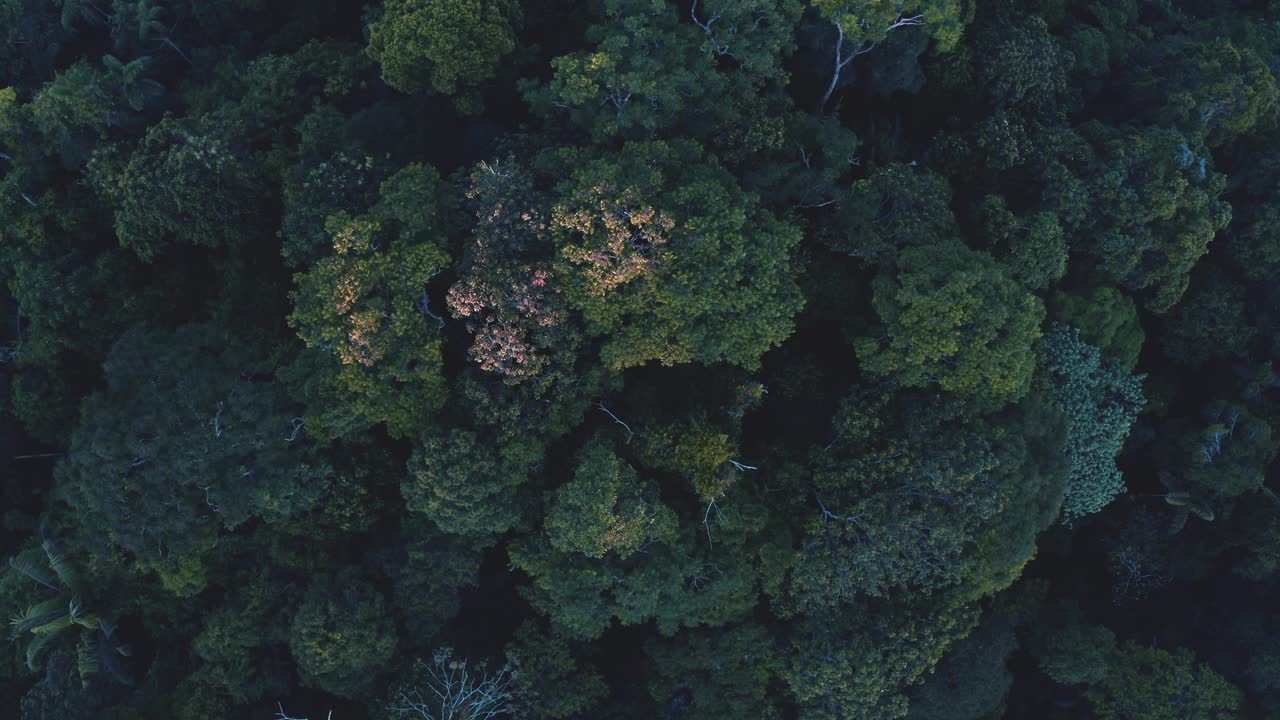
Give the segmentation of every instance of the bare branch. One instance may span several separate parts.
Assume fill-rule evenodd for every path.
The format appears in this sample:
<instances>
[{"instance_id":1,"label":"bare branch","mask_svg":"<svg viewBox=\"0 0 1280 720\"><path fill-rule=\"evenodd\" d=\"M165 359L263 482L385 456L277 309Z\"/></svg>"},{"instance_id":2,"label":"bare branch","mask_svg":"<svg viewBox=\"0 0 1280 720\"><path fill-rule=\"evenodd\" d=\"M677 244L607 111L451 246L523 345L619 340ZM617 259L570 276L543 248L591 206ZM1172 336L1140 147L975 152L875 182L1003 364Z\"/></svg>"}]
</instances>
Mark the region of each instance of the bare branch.
<instances>
[{"instance_id":1,"label":"bare branch","mask_svg":"<svg viewBox=\"0 0 1280 720\"><path fill-rule=\"evenodd\" d=\"M628 435L626 443L629 443L634 435L634 433L630 427L613 413L601 402L597 402L596 407L610 416L615 422L623 427L627 431Z\"/></svg>"}]
</instances>

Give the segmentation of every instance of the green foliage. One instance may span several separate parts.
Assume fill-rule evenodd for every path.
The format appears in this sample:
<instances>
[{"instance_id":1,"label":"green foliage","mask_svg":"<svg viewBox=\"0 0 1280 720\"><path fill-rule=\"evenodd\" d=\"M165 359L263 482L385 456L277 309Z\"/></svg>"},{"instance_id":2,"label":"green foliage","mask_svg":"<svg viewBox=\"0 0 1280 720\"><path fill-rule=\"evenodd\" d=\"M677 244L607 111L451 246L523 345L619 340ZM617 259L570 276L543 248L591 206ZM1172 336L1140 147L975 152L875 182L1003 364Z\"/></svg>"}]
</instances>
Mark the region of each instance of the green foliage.
<instances>
[{"instance_id":1,"label":"green foliage","mask_svg":"<svg viewBox=\"0 0 1280 720\"><path fill-rule=\"evenodd\" d=\"M677 534L624 558L614 552L596 560L581 553L559 551L550 543L548 530L519 539L508 548L512 565L529 574L534 582L522 591L532 605L548 615L558 627L577 639L597 639L614 620L628 626L654 621L660 632L671 634L681 627L717 626L745 615L756 604L756 585L769 570L766 550L774 540L760 533L768 519L768 510L753 498L733 496L692 517L680 516ZM709 545L703 545L710 534L713 539Z\"/></svg>"},{"instance_id":2,"label":"green foliage","mask_svg":"<svg viewBox=\"0 0 1280 720\"><path fill-rule=\"evenodd\" d=\"M582 314L591 335L605 336L600 358L611 368L621 369L656 360L663 364L728 362L748 369L758 368L762 352L786 338L803 301L795 281L800 230L770 214L694 143L627 143L620 152L597 158L564 157L565 162L578 160L579 166L557 190L561 199L552 210L550 228L558 250L566 298Z\"/></svg>"},{"instance_id":3,"label":"green foliage","mask_svg":"<svg viewBox=\"0 0 1280 720\"><path fill-rule=\"evenodd\" d=\"M1242 701L1241 691L1206 665L1197 661L1194 654L1185 648L1170 651L1128 643L1120 647L1109 672L1086 694L1097 716L1103 720L1155 720L1173 715L1190 720L1214 720L1238 717Z\"/></svg>"},{"instance_id":4,"label":"green foliage","mask_svg":"<svg viewBox=\"0 0 1280 720\"><path fill-rule=\"evenodd\" d=\"M1018 218L1008 211L1002 197L988 196L979 210L984 239L1004 266L1009 276L1031 290L1042 290L1061 279L1067 270L1068 249L1061 225L1054 213L1040 212L1026 218Z\"/></svg>"},{"instance_id":5,"label":"green foliage","mask_svg":"<svg viewBox=\"0 0 1280 720\"><path fill-rule=\"evenodd\" d=\"M975 611L942 599L923 606L899 602L860 602L834 616L817 615L799 622L783 676L799 704L801 720L854 720L869 719L890 720L906 717L909 707L904 691L930 671L954 641L968 634L977 619Z\"/></svg>"},{"instance_id":6,"label":"green foliage","mask_svg":"<svg viewBox=\"0 0 1280 720\"><path fill-rule=\"evenodd\" d=\"M1124 373L1111 361L1104 362L1098 350L1082 341L1074 328L1056 325L1043 341L1047 369L1051 377L1054 399L1067 415L1069 424L1066 446L1071 466L1063 507L1064 520L1068 522L1099 511L1126 487L1114 461L1144 403L1141 385L1144 376Z\"/></svg>"},{"instance_id":7,"label":"green foliage","mask_svg":"<svg viewBox=\"0 0 1280 720\"><path fill-rule=\"evenodd\" d=\"M833 250L873 263L880 263L891 260L904 247L939 243L953 234L956 222L950 208L951 192L945 178L929 170L901 164L891 164L874 168L867 177L854 182L847 196L838 198L838 208L833 229L836 234L826 240Z\"/></svg>"},{"instance_id":8,"label":"green foliage","mask_svg":"<svg viewBox=\"0 0 1280 720\"><path fill-rule=\"evenodd\" d=\"M85 62L81 62L60 73L34 96L28 108L33 125L43 134L64 147L83 135L98 138L105 135L115 100L110 91L106 69L98 69Z\"/></svg>"},{"instance_id":9,"label":"green foliage","mask_svg":"<svg viewBox=\"0 0 1280 720\"><path fill-rule=\"evenodd\" d=\"M312 581L291 623L289 634L289 645L304 684L344 697L363 697L374 687L377 676L389 667L397 645L396 633L387 602L381 593L367 582L345 575L319 577Z\"/></svg>"},{"instance_id":10,"label":"green foliage","mask_svg":"<svg viewBox=\"0 0 1280 720\"><path fill-rule=\"evenodd\" d=\"M502 0L391 0L385 4L382 17L369 26L368 54L381 65L383 78L391 86L408 93L431 91L454 96L460 106L478 110L474 87L494 77L503 58L515 48L514 26L519 19L519 5Z\"/></svg>"},{"instance_id":11,"label":"green foliage","mask_svg":"<svg viewBox=\"0 0 1280 720\"><path fill-rule=\"evenodd\" d=\"M908 249L900 254L895 267L882 270L875 280L873 304L885 329L882 338L861 337L854 343L864 370L873 375L887 376L904 389L934 385L965 399L998 406L1026 395L1035 363L1034 347L1044 315L1043 303L1007 277L990 255L971 250L953 239L940 244Z\"/></svg>"},{"instance_id":12,"label":"green foliage","mask_svg":"<svg viewBox=\"0 0 1280 720\"><path fill-rule=\"evenodd\" d=\"M191 324L173 332L135 330L122 337L105 362L106 388L87 399L83 409L84 421L73 437L67 460L58 466L59 493L78 515L111 543L131 553L143 567L176 571L181 560L189 561L213 548L220 528L232 529L255 517L282 522L314 507L323 495L328 472L308 442L299 418L279 385L254 374L262 364L249 337L231 342L215 328Z\"/></svg>"},{"instance_id":13,"label":"green foliage","mask_svg":"<svg viewBox=\"0 0 1280 720\"><path fill-rule=\"evenodd\" d=\"M1280 444L1267 421L1234 404L1215 402L1206 406L1199 421L1171 422L1164 428L1164 466L1167 474L1162 478L1171 491L1188 493L1183 497L1174 496L1174 502L1189 503L1209 520L1228 507L1229 500L1262 488L1266 477L1266 469L1275 457Z\"/></svg>"},{"instance_id":14,"label":"green foliage","mask_svg":"<svg viewBox=\"0 0 1280 720\"><path fill-rule=\"evenodd\" d=\"M823 16L840 25L855 48L866 44L883 42L896 22L906 17L919 17L927 33L945 50L957 45L967 19L965 4L954 0L908 0L900 2L886 3L875 0L813 0L812 4Z\"/></svg>"},{"instance_id":15,"label":"green foliage","mask_svg":"<svg viewBox=\"0 0 1280 720\"><path fill-rule=\"evenodd\" d=\"M334 438L373 423L385 423L389 434L403 437L423 429L424 420L443 405L445 392L440 357L442 319L430 310L429 282L446 267L434 205L440 179L433 169L411 164L382 184L384 198L369 215L353 217L342 211L330 216L325 226L333 239L333 252L295 277L294 311L289 320L306 344L328 356L312 372L320 377L321 393L337 395L318 401L319 431Z\"/></svg>"},{"instance_id":16,"label":"green foliage","mask_svg":"<svg viewBox=\"0 0 1280 720\"><path fill-rule=\"evenodd\" d=\"M0 0L0 540L14 564L0 568L0 601L17 635L0 656L0 717L100 720L296 717L832 720L1280 716L1274 585L1280 562L1280 498L1273 489L1280 417L1279 156L1280 2L1137 0L382 0Z\"/></svg>"},{"instance_id":17,"label":"green foliage","mask_svg":"<svg viewBox=\"0 0 1280 720\"><path fill-rule=\"evenodd\" d=\"M657 672L649 685L650 694L659 707L681 707L689 720L710 720L724 717L759 718L769 720L782 717L778 707L769 692L770 684L782 671L782 662L773 639L761 625L745 624L710 632L685 633L675 638L655 638L647 643L645 649Z\"/></svg>"},{"instance_id":18,"label":"green foliage","mask_svg":"<svg viewBox=\"0 0 1280 720\"><path fill-rule=\"evenodd\" d=\"M909 693L908 720L925 720L944 717L954 720L981 720L1004 717L1004 702L1014 679L1006 668L1006 660L1017 644L1012 625L1002 617L987 616L968 636L957 641L946 652L931 675Z\"/></svg>"},{"instance_id":19,"label":"green foliage","mask_svg":"<svg viewBox=\"0 0 1280 720\"><path fill-rule=\"evenodd\" d=\"M975 40L979 50L976 56L977 83L992 103L998 106L1023 108L1031 112L1045 113L1054 110L1059 97L1067 92L1067 74L1073 63L1074 57L1051 33L1048 25L1042 17L1031 15L1010 17L1013 13L1001 13L999 20L985 27Z\"/></svg>"},{"instance_id":20,"label":"green foliage","mask_svg":"<svg viewBox=\"0 0 1280 720\"><path fill-rule=\"evenodd\" d=\"M1131 99L1139 113L1162 125L1175 127L1184 132L1202 137L1210 147L1216 147L1261 125L1273 125L1280 91L1263 58L1248 47L1240 48L1222 36L1211 42L1203 42L1184 37L1173 37L1147 47L1140 55L1144 72L1133 73Z\"/></svg>"},{"instance_id":21,"label":"green foliage","mask_svg":"<svg viewBox=\"0 0 1280 720\"><path fill-rule=\"evenodd\" d=\"M1168 329L1163 338L1164 354L1173 360L1194 366L1201 365L1211 357L1235 358L1247 356L1250 344L1258 333L1247 314L1247 296L1244 288L1220 272L1211 272L1197 276L1186 296L1169 317Z\"/></svg>"},{"instance_id":22,"label":"green foliage","mask_svg":"<svg viewBox=\"0 0 1280 720\"><path fill-rule=\"evenodd\" d=\"M546 83L524 83L525 99L536 113L551 120L565 113L570 124L601 140L619 136L641 138L666 130L687 117L715 111L713 103L724 91L724 81L715 70L715 32L706 37L697 26L679 17L675 4L647 0L603 0L603 21L591 27L586 38L595 45L593 50L560 56L552 60L553 77Z\"/></svg>"},{"instance_id":23,"label":"green foliage","mask_svg":"<svg viewBox=\"0 0 1280 720\"><path fill-rule=\"evenodd\" d=\"M1034 536L1052 521L1061 492L1062 474L1054 470L1060 425L1040 419L1034 404L1001 420L1010 433L964 414L958 402L910 395L893 405L885 395L854 393L843 402L834 422L832 441L814 452L813 493L819 508L805 527L808 535L791 575L790 589L796 603L807 608L837 607L863 596L882 598L927 595L958 586L978 596L1008 586L1034 551Z\"/></svg>"},{"instance_id":24,"label":"green foliage","mask_svg":"<svg viewBox=\"0 0 1280 720\"><path fill-rule=\"evenodd\" d=\"M1079 623L1071 623L1064 627L1046 630L1046 636L1033 645L1033 650L1037 656L1041 670L1056 682L1066 685L1083 684L1092 684L1104 681L1111 669L1116 649L1116 639L1114 633L1104 626Z\"/></svg>"},{"instance_id":25,"label":"green foliage","mask_svg":"<svg viewBox=\"0 0 1280 720\"><path fill-rule=\"evenodd\" d=\"M533 465L541 460L541 450L533 444L525 443L485 450L482 437L473 432L455 428L444 434L424 436L409 461L408 473L400 488L408 511L423 513L445 532L480 537L499 535L520 521L514 490L526 480Z\"/></svg>"},{"instance_id":26,"label":"green foliage","mask_svg":"<svg viewBox=\"0 0 1280 720\"><path fill-rule=\"evenodd\" d=\"M167 119L152 127L134 149L112 145L102 147L88 166L89 182L113 210L115 232L120 244L147 261L155 260L177 238L206 247L229 246L243 242L258 205L259 181L250 162L214 132Z\"/></svg>"},{"instance_id":27,"label":"green foliage","mask_svg":"<svg viewBox=\"0 0 1280 720\"><path fill-rule=\"evenodd\" d=\"M642 483L633 468L615 454L606 443L595 441L581 451L573 479L558 489L545 521L549 541L557 550L580 553L590 558L601 558L612 552L623 559L651 542L671 539L675 532L675 516L670 510L652 501L657 495L656 485Z\"/></svg>"},{"instance_id":28,"label":"green foliage","mask_svg":"<svg viewBox=\"0 0 1280 720\"><path fill-rule=\"evenodd\" d=\"M1097 348L1103 356L1116 362L1121 369L1130 371L1136 366L1145 336L1134 301L1119 290L1107 287L1093 287L1084 289L1054 292L1048 303L1050 319L1059 325L1076 327L1083 342Z\"/></svg>"},{"instance_id":29,"label":"green foliage","mask_svg":"<svg viewBox=\"0 0 1280 720\"><path fill-rule=\"evenodd\" d=\"M1178 302L1187 286L1189 273L1217 234L1231 220L1231 207L1220 198L1226 186L1226 177L1212 170L1207 149L1177 131L1163 128L1117 129L1094 122L1082 127L1082 135L1092 143L1087 166L1080 172L1096 209L1089 220L1073 231L1072 246L1097 258L1099 272L1126 289L1143 292L1146 306L1154 312L1165 313Z\"/></svg>"},{"instance_id":30,"label":"green foliage","mask_svg":"<svg viewBox=\"0 0 1280 720\"><path fill-rule=\"evenodd\" d=\"M518 628L512 641L505 650L505 654L516 669L513 679L520 700L521 712L537 720L569 718L588 712L606 697L609 691L604 679L590 662L581 657L582 643L575 643L553 628L543 630L535 621L527 620Z\"/></svg>"},{"instance_id":31,"label":"green foliage","mask_svg":"<svg viewBox=\"0 0 1280 720\"><path fill-rule=\"evenodd\" d=\"M31 547L8 561L12 569L40 586L43 599L13 615L10 621L13 640L27 639L25 661L28 671L38 670L45 655L56 652L55 648L75 647L76 667L83 687L87 687L105 661L118 682L129 683L130 679L119 658L130 654L129 649L114 637L114 624L92 613L86 607L82 598L86 590L80 574L53 537L42 526L39 550Z\"/></svg>"}]
</instances>

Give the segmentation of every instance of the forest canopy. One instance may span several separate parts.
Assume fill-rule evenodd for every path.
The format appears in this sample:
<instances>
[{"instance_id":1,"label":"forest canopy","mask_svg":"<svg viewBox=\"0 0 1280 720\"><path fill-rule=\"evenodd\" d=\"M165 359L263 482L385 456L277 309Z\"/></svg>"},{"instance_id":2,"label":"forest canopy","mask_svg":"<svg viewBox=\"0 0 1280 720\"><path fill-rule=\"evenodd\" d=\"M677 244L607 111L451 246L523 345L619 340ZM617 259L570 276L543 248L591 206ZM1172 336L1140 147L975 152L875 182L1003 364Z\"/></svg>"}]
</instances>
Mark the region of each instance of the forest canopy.
<instances>
[{"instance_id":1,"label":"forest canopy","mask_svg":"<svg viewBox=\"0 0 1280 720\"><path fill-rule=\"evenodd\" d=\"M599 720L1280 719L1280 284L1280 2L1236 0L0 0L0 550L0 611L11 623L0 653L0 716L28 720Z\"/></svg>"}]
</instances>

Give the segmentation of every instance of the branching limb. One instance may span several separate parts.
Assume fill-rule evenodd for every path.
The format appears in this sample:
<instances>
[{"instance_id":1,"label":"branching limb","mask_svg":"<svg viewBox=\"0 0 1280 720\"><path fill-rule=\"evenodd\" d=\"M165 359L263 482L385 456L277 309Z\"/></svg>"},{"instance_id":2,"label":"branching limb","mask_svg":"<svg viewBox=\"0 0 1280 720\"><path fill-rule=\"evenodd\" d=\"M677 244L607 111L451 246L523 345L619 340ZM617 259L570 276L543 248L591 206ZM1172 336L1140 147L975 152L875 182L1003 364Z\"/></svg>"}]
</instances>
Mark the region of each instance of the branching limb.
<instances>
[{"instance_id":1,"label":"branching limb","mask_svg":"<svg viewBox=\"0 0 1280 720\"><path fill-rule=\"evenodd\" d=\"M601 402L597 402L596 407L611 417L615 422L623 427L627 431L628 435L626 443L629 443L634 435L634 433L627 423L624 422L613 413Z\"/></svg>"}]
</instances>

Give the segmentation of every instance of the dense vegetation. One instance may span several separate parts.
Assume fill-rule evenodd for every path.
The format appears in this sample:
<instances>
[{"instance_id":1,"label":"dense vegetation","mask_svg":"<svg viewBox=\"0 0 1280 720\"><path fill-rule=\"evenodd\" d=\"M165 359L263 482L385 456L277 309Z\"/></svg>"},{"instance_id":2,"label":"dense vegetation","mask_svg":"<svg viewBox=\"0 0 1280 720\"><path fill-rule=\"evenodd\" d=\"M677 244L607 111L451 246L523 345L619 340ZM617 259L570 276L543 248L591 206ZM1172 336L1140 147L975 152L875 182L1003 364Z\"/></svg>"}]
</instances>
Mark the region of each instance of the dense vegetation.
<instances>
[{"instance_id":1,"label":"dense vegetation","mask_svg":"<svg viewBox=\"0 0 1280 720\"><path fill-rule=\"evenodd\" d=\"M12 617L11 642L0 646L0 716L36 720L372 719L967 720L1002 718L1280 718L1280 464L1280 121L1280 3L1248 0L0 0L0 547L0 610Z\"/></svg>"}]
</instances>

